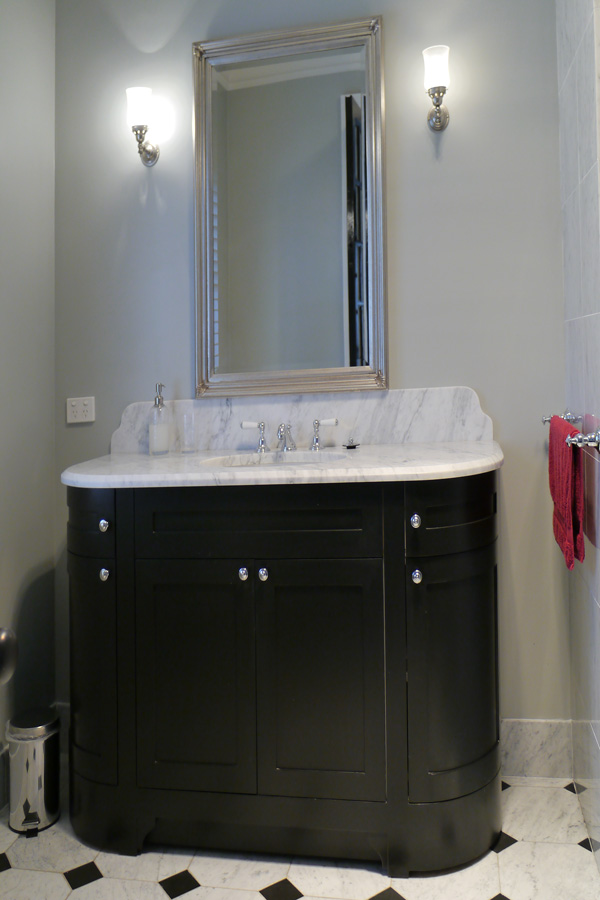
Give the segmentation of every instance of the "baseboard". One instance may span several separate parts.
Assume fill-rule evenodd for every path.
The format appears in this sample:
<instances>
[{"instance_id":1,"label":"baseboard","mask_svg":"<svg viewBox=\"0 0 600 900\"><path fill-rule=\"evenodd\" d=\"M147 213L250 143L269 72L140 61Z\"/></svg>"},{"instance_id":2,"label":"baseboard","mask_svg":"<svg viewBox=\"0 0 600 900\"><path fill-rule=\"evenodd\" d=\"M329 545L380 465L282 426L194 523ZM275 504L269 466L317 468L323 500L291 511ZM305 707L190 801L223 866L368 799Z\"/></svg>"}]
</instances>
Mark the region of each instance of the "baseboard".
<instances>
[{"instance_id":1,"label":"baseboard","mask_svg":"<svg viewBox=\"0 0 600 900\"><path fill-rule=\"evenodd\" d=\"M559 778L573 778L572 738L571 733L572 724L570 720L506 719L501 720L501 773L508 776L521 776Z\"/></svg>"}]
</instances>

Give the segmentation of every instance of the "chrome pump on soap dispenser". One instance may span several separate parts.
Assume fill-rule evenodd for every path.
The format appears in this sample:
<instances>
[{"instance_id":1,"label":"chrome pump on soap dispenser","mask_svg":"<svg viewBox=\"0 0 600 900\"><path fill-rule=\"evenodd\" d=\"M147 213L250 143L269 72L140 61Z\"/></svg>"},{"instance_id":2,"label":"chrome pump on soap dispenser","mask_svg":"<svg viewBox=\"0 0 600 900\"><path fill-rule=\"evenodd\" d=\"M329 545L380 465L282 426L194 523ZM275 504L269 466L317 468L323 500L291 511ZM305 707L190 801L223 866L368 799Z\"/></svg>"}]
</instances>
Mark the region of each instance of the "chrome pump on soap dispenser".
<instances>
[{"instance_id":1,"label":"chrome pump on soap dispenser","mask_svg":"<svg viewBox=\"0 0 600 900\"><path fill-rule=\"evenodd\" d=\"M170 429L168 412L164 405L164 400L162 394L162 389L166 386L161 383L156 383L156 394L153 407L150 415L149 430L149 451L150 455L163 455L168 453L170 440Z\"/></svg>"}]
</instances>

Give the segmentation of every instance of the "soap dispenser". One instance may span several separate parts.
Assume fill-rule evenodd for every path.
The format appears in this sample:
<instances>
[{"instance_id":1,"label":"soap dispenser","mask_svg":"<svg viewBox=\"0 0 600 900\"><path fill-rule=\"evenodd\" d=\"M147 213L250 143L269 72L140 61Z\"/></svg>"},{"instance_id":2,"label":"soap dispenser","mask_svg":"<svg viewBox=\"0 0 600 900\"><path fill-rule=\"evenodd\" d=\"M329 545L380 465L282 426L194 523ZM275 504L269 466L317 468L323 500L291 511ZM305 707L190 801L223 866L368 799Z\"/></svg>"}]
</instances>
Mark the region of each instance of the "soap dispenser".
<instances>
[{"instance_id":1,"label":"soap dispenser","mask_svg":"<svg viewBox=\"0 0 600 900\"><path fill-rule=\"evenodd\" d=\"M167 410L164 405L164 400L162 394L162 389L166 386L161 383L156 383L156 394L153 407L150 415L149 428L149 453L152 455L163 455L169 452L170 435L169 418Z\"/></svg>"}]
</instances>

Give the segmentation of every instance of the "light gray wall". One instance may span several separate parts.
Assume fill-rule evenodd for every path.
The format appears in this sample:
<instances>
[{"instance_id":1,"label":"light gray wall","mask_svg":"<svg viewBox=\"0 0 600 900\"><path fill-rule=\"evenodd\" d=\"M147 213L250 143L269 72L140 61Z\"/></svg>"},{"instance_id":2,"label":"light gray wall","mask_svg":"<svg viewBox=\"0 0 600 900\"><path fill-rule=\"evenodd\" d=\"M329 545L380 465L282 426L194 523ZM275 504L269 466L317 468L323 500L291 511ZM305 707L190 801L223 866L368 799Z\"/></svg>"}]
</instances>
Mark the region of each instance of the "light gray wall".
<instances>
[{"instance_id":1,"label":"light gray wall","mask_svg":"<svg viewBox=\"0 0 600 900\"><path fill-rule=\"evenodd\" d=\"M54 36L55 13L54 0L0 0L0 114L3 158L0 170L0 576L0 624L16 629L21 649L17 673L8 686L0 688L0 737L4 734L4 722L14 710L54 700L53 594L54 542L53 524L56 490L54 451Z\"/></svg>"},{"instance_id":2,"label":"light gray wall","mask_svg":"<svg viewBox=\"0 0 600 900\"><path fill-rule=\"evenodd\" d=\"M169 4L142 0L59 0L57 15L57 287L56 476L68 464L106 452L123 407L132 400L151 399L155 380L166 382L168 398L192 397L194 388L193 194L191 42L270 28L321 23L379 13L383 14L386 89L388 282L391 386L396 387L466 384L477 390L507 457L501 478L500 627L502 714L507 717L560 718L569 717L567 613L559 554L553 542L546 470L546 434L539 417L564 406L563 318L554 10L548 0L449 0L442 4L428 0L262 0L170 0ZM124 123L124 88L142 82L170 97L177 111L177 131L154 170L143 169ZM440 41L451 46L450 126L442 136L430 134L425 123L429 101L424 92L421 50ZM67 429L63 422L66 396L95 394L98 420L93 425ZM58 596L58 648L65 649L65 585ZM66 668L60 669L60 696L66 696Z\"/></svg>"},{"instance_id":3,"label":"light gray wall","mask_svg":"<svg viewBox=\"0 0 600 900\"><path fill-rule=\"evenodd\" d=\"M563 209L566 371L566 395L569 408L583 419L580 428L587 432L596 431L600 425L600 262L599 157L598 129L600 102L595 86L600 72L597 43L600 32L600 8L590 0L574 4L569 0L557 0L557 30L561 165L561 196ZM574 778L587 789L579 795L597 861L600 865L600 566L600 507L599 503L600 467L597 450L585 450L584 485L586 503L585 560L582 566L578 561L568 579L568 592L570 597L571 667Z\"/></svg>"}]
</instances>

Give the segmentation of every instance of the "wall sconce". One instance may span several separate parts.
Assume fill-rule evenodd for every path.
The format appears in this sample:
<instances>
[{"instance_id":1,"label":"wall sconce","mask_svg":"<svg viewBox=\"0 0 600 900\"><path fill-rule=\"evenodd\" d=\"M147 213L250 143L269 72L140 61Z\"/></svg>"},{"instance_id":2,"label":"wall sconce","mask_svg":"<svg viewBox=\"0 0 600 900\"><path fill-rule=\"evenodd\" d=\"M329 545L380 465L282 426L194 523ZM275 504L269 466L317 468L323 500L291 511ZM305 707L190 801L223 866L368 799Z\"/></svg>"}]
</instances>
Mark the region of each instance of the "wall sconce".
<instances>
[{"instance_id":1,"label":"wall sconce","mask_svg":"<svg viewBox=\"0 0 600 900\"><path fill-rule=\"evenodd\" d=\"M145 166L150 167L156 164L160 154L159 147L146 141L145 137L153 118L152 89L144 87L133 87L126 89L127 103L127 121L136 137L140 159Z\"/></svg>"},{"instance_id":2,"label":"wall sconce","mask_svg":"<svg viewBox=\"0 0 600 900\"><path fill-rule=\"evenodd\" d=\"M433 107L430 111L427 119L429 127L435 131L441 131L447 127L449 120L449 112L442 102L449 85L449 69L448 65L449 47L444 45L436 45L423 50L423 55L425 72L424 79L424 86L433 103Z\"/></svg>"}]
</instances>

